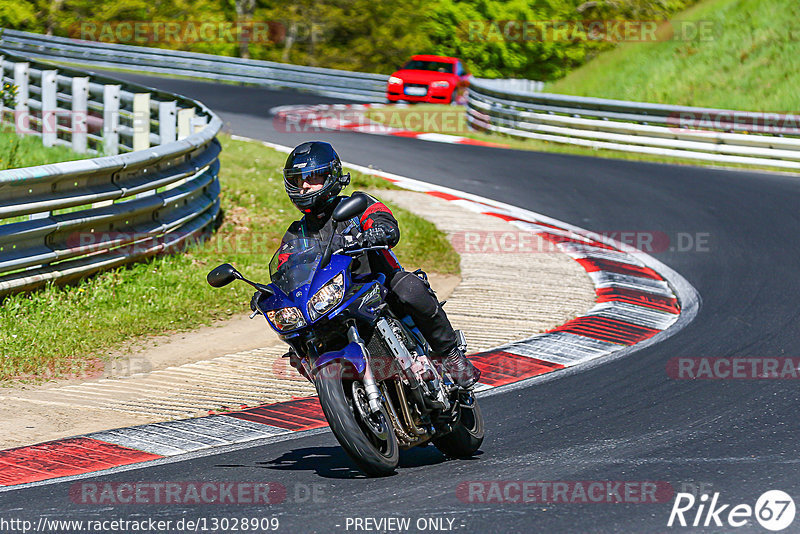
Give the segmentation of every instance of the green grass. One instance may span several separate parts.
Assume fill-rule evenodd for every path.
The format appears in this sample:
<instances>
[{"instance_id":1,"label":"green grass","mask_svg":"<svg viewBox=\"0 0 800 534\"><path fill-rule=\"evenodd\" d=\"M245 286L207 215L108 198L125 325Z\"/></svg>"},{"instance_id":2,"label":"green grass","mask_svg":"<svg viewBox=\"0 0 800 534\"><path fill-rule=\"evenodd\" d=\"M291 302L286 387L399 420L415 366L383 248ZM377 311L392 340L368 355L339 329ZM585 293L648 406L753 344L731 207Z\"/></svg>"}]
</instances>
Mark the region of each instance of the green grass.
<instances>
[{"instance_id":1,"label":"green grass","mask_svg":"<svg viewBox=\"0 0 800 534\"><path fill-rule=\"evenodd\" d=\"M471 130L467 127L465 108L460 107L446 106L438 104L420 104L394 110L390 108L379 108L367 110L366 116L376 122L414 131L421 131L455 135L502 145L512 149L586 156L634 161L642 161L671 164L774 171L783 172L791 172L784 168L761 165L748 165L728 163L721 163L684 158L661 156L613 150L591 148L539 140L518 138L499 133L488 133ZM421 119L412 116L413 110L429 117ZM416 127L424 123L428 128Z\"/></svg>"},{"instance_id":2,"label":"green grass","mask_svg":"<svg viewBox=\"0 0 800 534\"><path fill-rule=\"evenodd\" d=\"M64 146L43 147L41 137L31 135L23 136L16 135L6 124L0 127L0 170L4 170L23 167L68 161L92 157L87 154L79 154Z\"/></svg>"},{"instance_id":3,"label":"green grass","mask_svg":"<svg viewBox=\"0 0 800 534\"><path fill-rule=\"evenodd\" d=\"M0 171L4 170L83 159L96 156L88 154L80 154L65 146L43 147L41 137L30 135L21 136L16 134L9 125L3 123L0 127ZM0 224L5 224L27 220L27 216L21 216L10 218L0 218Z\"/></svg>"},{"instance_id":4,"label":"green grass","mask_svg":"<svg viewBox=\"0 0 800 534\"><path fill-rule=\"evenodd\" d=\"M800 29L797 24L800 14L800 4L795 0L705 0L676 17L674 21L702 22L712 29L707 40L699 36L691 40L674 39L652 43L625 43L614 50L604 53L560 80L546 86L545 91L584 96L741 110L784 112L798 112L797 88L800 84Z\"/></svg>"},{"instance_id":5,"label":"green grass","mask_svg":"<svg viewBox=\"0 0 800 534\"><path fill-rule=\"evenodd\" d=\"M285 195L280 171L286 156L259 143L235 141L226 136L219 136L224 148L221 159L222 206L225 212L225 221L211 240L182 254L157 258L151 261L109 271L68 287L49 286L37 292L9 296L0 305L0 384L11 385L18 381L85 375L101 367L111 351L123 342L149 335L193 329L220 319L249 312L248 302L253 290L245 284L235 283L223 289L213 289L204 281L208 271L222 262L231 262L252 280L268 280L268 263L287 226L300 215ZM430 223L389 204L400 222L402 237L396 251L401 262L409 268L421 267L431 272L458 273L459 259L447 238ZM352 189L395 188L388 181L353 173Z\"/></svg>"}]
</instances>

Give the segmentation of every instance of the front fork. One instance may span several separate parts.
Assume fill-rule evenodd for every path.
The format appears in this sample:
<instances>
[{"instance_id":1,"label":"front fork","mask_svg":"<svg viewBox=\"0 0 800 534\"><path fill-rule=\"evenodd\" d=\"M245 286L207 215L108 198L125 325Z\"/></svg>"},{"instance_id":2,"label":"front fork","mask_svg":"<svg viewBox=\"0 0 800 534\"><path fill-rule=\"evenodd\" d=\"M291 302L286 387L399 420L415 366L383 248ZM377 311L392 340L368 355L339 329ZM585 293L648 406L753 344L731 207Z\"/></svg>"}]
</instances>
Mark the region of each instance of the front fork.
<instances>
[{"instance_id":1,"label":"front fork","mask_svg":"<svg viewBox=\"0 0 800 534\"><path fill-rule=\"evenodd\" d=\"M363 375L363 382L367 395L369 407L372 413L378 413L381 409L381 394L373 375L371 368L371 363L369 354L363 340L360 337L355 325L351 325L348 329L347 337L350 342L357 343L360 347L364 356L365 362L365 369Z\"/></svg>"}]
</instances>

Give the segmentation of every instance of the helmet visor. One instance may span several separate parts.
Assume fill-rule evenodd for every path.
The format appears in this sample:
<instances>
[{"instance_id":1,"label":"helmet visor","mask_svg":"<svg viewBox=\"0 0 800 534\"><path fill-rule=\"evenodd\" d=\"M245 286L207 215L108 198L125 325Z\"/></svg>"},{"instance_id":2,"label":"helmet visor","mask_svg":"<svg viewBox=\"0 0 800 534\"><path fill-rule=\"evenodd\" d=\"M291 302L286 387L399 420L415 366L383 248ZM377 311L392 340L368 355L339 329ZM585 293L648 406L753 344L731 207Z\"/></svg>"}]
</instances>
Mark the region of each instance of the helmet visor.
<instances>
[{"instance_id":1,"label":"helmet visor","mask_svg":"<svg viewBox=\"0 0 800 534\"><path fill-rule=\"evenodd\" d=\"M321 185L326 183L332 176L330 165L325 166L312 169L302 169L298 168L284 169L284 178L287 185L300 190L305 182L311 185Z\"/></svg>"}]
</instances>

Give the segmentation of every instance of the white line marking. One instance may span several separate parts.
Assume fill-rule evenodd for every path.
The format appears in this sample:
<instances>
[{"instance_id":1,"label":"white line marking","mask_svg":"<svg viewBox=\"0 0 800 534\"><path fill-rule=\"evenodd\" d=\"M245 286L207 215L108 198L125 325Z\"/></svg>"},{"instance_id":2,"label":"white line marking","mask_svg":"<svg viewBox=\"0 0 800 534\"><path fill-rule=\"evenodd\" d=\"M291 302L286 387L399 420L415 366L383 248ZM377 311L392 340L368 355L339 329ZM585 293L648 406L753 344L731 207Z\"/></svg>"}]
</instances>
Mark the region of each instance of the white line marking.
<instances>
[{"instance_id":1,"label":"white line marking","mask_svg":"<svg viewBox=\"0 0 800 534\"><path fill-rule=\"evenodd\" d=\"M564 332L552 332L506 346L500 350L564 365L571 366L583 361L603 356L620 349L620 345Z\"/></svg>"},{"instance_id":2,"label":"white line marking","mask_svg":"<svg viewBox=\"0 0 800 534\"><path fill-rule=\"evenodd\" d=\"M600 316L660 330L664 330L673 324L677 320L678 315L632 304L612 301L599 304L587 312L587 315L594 316Z\"/></svg>"},{"instance_id":3,"label":"white line marking","mask_svg":"<svg viewBox=\"0 0 800 534\"><path fill-rule=\"evenodd\" d=\"M656 280L617 273L613 273L605 271L595 271L587 273L598 288L614 287L632 289L651 293L672 298L675 298L673 291L665 281Z\"/></svg>"}]
</instances>

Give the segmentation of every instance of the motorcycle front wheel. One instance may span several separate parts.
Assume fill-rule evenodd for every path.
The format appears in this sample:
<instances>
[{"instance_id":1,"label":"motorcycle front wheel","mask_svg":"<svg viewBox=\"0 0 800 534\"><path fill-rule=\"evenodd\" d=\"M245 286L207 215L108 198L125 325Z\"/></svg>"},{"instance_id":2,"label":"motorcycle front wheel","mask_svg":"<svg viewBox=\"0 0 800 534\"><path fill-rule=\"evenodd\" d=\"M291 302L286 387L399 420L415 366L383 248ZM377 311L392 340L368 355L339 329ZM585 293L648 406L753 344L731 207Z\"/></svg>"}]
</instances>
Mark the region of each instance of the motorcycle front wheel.
<instances>
[{"instance_id":1,"label":"motorcycle front wheel","mask_svg":"<svg viewBox=\"0 0 800 534\"><path fill-rule=\"evenodd\" d=\"M390 475L395 471L399 460L399 449L397 440L384 408L376 414L370 414L366 391L361 381L344 378L342 362L333 362L320 369L316 376L315 384L323 412L335 437L348 455L365 474L376 477Z\"/></svg>"}]
</instances>

